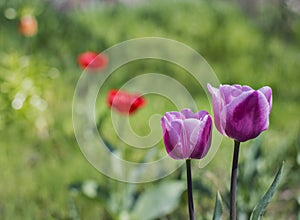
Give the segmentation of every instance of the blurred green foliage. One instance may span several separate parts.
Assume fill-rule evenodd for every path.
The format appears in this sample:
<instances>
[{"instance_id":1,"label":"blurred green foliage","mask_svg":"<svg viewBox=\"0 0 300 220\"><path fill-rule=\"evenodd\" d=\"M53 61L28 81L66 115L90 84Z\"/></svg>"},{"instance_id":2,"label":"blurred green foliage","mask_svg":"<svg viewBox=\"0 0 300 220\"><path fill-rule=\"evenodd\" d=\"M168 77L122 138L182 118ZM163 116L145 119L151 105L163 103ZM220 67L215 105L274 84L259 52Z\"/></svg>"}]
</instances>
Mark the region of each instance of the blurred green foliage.
<instances>
[{"instance_id":1,"label":"blurred green foliage","mask_svg":"<svg viewBox=\"0 0 300 220\"><path fill-rule=\"evenodd\" d=\"M193 48L203 56L212 67L222 83L230 83L247 84L256 89L265 85L272 86L274 99L270 128L263 136L260 151L261 160L254 165L258 171L253 178L258 178L256 185L264 187L257 189L262 194L282 160L286 160L285 180L282 184L281 192L267 211L268 219L295 219L299 212L299 198L294 197L299 193L299 160L297 164L297 152L299 132L299 101L300 97L299 76L300 23L299 14L292 12L286 7L261 7L253 17L245 15L239 7L229 2L213 1L152 1L148 3L132 5L116 4L112 5L100 3L67 11L60 11L53 8L50 1L8 0L0 2L0 127L1 131L0 158L1 177L0 190L0 219L70 219L78 214L82 219L108 219L108 214L103 205L82 196L75 196L66 189L70 183L92 178L110 185L114 180L108 180L93 169L87 162L77 146L73 133L71 113L73 92L82 71L77 66L76 60L79 53L89 50L100 52L117 43L134 38L154 36L170 38L184 43ZM196 208L204 219L212 219L214 192L219 189L223 195L227 192L229 172L231 153L230 143L225 139L214 159L208 166L196 173L195 179L201 182L196 200ZM141 73L152 72L161 72L171 75L187 87L196 100L202 100L203 90L199 85L193 82L186 72L177 66L158 61L148 60L144 62L134 62L126 65L114 75L104 89L119 87L130 78ZM37 17L39 27L38 35L27 39L18 32L19 18L26 13L30 13ZM158 110L150 104L133 117L140 120L134 125L147 131L148 117L155 113L170 110L170 105L162 105ZM245 188L241 194L241 204L246 212L250 211L246 204L252 204L249 189ZM186 213L184 197L179 209L168 217L176 220L185 218ZM245 153L241 160L243 167L249 154L254 154L257 149L251 147L250 143L244 143ZM106 111L106 105L99 103L99 112ZM141 191L151 185L147 184L139 187ZM8 16L8 11L15 12L15 16ZM149 102L155 102L155 97L149 97ZM239 175L246 178L247 172ZM174 173L169 179L176 178ZM248 167L245 172L254 168Z\"/></svg>"}]
</instances>

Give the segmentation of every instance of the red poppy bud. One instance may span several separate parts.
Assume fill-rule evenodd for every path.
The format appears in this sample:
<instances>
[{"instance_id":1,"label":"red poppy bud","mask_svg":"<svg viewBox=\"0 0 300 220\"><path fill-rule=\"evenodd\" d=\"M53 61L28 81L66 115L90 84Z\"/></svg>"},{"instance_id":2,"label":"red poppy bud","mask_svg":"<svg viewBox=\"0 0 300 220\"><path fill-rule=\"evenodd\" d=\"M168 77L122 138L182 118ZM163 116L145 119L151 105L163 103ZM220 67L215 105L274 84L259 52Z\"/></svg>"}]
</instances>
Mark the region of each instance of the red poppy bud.
<instances>
[{"instance_id":1,"label":"red poppy bud","mask_svg":"<svg viewBox=\"0 0 300 220\"><path fill-rule=\"evenodd\" d=\"M36 34L38 29L38 25L37 21L35 17L31 15L26 15L22 17L21 17L19 25L19 29L22 35L27 36L25 37L30 37L35 35Z\"/></svg>"},{"instance_id":2,"label":"red poppy bud","mask_svg":"<svg viewBox=\"0 0 300 220\"><path fill-rule=\"evenodd\" d=\"M128 93L128 92L120 90L110 90L108 93L107 98L107 102L110 108L112 108L122 114L131 114L133 113L140 108L145 105L146 101L143 97L137 94Z\"/></svg>"},{"instance_id":3,"label":"red poppy bud","mask_svg":"<svg viewBox=\"0 0 300 220\"><path fill-rule=\"evenodd\" d=\"M104 54L99 54L94 52L88 51L79 55L77 61L79 66L83 69L88 68L88 70L98 70L102 69L106 67L108 62L108 57Z\"/></svg>"}]
</instances>

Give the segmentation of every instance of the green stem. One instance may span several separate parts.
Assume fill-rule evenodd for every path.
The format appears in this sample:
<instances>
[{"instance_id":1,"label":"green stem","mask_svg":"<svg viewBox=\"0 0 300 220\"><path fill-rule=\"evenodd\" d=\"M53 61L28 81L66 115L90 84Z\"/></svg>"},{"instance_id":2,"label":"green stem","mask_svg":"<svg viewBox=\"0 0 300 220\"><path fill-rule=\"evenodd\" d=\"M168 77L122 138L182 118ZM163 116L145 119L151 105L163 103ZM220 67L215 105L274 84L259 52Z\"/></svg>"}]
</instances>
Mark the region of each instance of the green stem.
<instances>
[{"instance_id":1,"label":"green stem","mask_svg":"<svg viewBox=\"0 0 300 220\"><path fill-rule=\"evenodd\" d=\"M239 152L240 142L235 140L234 143L234 149L232 165L231 179L230 198L230 218L231 220L235 220L237 219L236 208L236 198L237 182L238 166L238 162Z\"/></svg>"},{"instance_id":2,"label":"green stem","mask_svg":"<svg viewBox=\"0 0 300 220\"><path fill-rule=\"evenodd\" d=\"M123 116L122 115L118 115L118 120L117 136L117 145L116 143L117 151L118 151L120 155L118 156L123 160L125 160L125 146L123 140L122 142L122 137L124 130L124 125L125 125ZM119 198L119 210L120 214L123 210L125 210L126 203L127 198L126 194L127 190L127 186L124 182L124 185L122 182L118 182L117 185L118 194ZM126 172L124 169L123 165L122 167L119 168L122 170L123 179L125 178Z\"/></svg>"},{"instance_id":3,"label":"green stem","mask_svg":"<svg viewBox=\"0 0 300 220\"><path fill-rule=\"evenodd\" d=\"M190 220L194 220L195 219L194 214L193 196L192 191L192 183L191 166L191 159L187 159L186 162L187 179L187 183L188 197L189 216L189 218Z\"/></svg>"}]
</instances>

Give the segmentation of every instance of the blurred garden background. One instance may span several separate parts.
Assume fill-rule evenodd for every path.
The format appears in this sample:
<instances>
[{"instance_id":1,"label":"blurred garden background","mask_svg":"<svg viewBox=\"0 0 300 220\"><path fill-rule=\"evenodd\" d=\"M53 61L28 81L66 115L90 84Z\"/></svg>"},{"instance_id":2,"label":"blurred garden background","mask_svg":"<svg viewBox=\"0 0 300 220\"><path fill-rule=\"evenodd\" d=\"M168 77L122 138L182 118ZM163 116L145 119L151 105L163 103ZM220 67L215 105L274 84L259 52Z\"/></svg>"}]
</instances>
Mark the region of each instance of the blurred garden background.
<instances>
[{"instance_id":1,"label":"blurred garden background","mask_svg":"<svg viewBox=\"0 0 300 220\"><path fill-rule=\"evenodd\" d=\"M169 181L183 182L179 170L162 180L138 185L123 206L116 207L118 189L132 186L111 179L101 174L85 159L75 139L72 123L72 101L76 84L83 71L77 64L78 55L87 51L100 52L118 43L134 38L154 36L168 38L181 42L193 48L204 57L213 69L222 84L236 84L248 85L255 89L268 85L273 89L273 107L270 118L270 127L255 140L243 143L241 147L238 198L239 219L248 219L249 213L270 184L281 162L285 160L285 166L279 189L267 209L263 219L276 219L293 220L300 219L300 123L299 119L300 103L300 2L296 0L256 1L228 1L207 0L195 1L165 0L159 1L77 0L0 0L0 192L0 219L132 219L130 213L144 213L146 219L187 219L185 190L175 184L173 196L165 196L166 209L158 210L154 197L169 187L163 184ZM204 169L194 165L195 209L199 219L212 219L215 195L219 189L224 203L224 219L229 218L227 210L232 142L224 137L222 143L212 161ZM130 63L117 71L105 86L98 105L99 117L109 110L105 101L105 92L112 88L119 88L134 76L146 72L165 72L183 84L196 100L201 100L204 93L200 86L193 82L183 70L173 65L150 60L142 63ZM162 114L166 111L175 110L173 106L154 96L146 96L147 104L130 118L140 133L149 133L148 119L154 114ZM29 15L36 19L38 32L26 35L20 26L21 18ZM118 143L108 116L103 122L107 139L112 143ZM167 154L161 141L156 147L158 154ZM212 112L208 104L203 107L199 103L199 108L205 108ZM129 152L134 159L134 150Z\"/></svg>"}]
</instances>

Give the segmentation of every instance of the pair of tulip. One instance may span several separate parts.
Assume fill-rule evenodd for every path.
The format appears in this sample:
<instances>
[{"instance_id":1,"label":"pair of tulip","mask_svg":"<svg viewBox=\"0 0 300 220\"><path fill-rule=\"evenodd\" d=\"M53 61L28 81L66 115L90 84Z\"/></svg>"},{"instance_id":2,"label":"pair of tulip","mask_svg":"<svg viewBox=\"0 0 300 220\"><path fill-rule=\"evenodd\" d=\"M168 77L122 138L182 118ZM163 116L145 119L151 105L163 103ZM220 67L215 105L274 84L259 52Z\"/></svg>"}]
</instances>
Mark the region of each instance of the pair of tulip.
<instances>
[{"instance_id":1,"label":"pair of tulip","mask_svg":"<svg viewBox=\"0 0 300 220\"><path fill-rule=\"evenodd\" d=\"M268 128L269 122L269 116L272 106L272 91L270 87L264 87L258 90L254 90L248 86L232 85L222 85L217 89L208 84L208 90L212 96L212 100L214 113L214 119L217 130L222 134L239 142L243 142L257 137L260 133ZM206 155L211 145L212 125L212 119L208 112L202 111L194 114L191 110L186 109L179 112L168 112L162 117L161 121L164 137L164 141L168 154L175 159L201 159Z\"/></svg>"},{"instance_id":2,"label":"pair of tulip","mask_svg":"<svg viewBox=\"0 0 300 220\"><path fill-rule=\"evenodd\" d=\"M254 90L248 86L232 85L222 85L217 89L208 84L208 90L212 96L213 107L215 124L217 129L221 134L234 139L235 144L233 157L230 194L230 220L236 220L236 197L238 158L240 143L257 137L260 133L268 128L269 124L269 115L272 108L272 91L270 87L265 86L258 90ZM161 122L167 153L174 159L186 159L188 198L188 203L190 220L194 220L194 212L192 190L191 163L191 159L201 159L206 155L210 148L212 136L212 119L208 112L202 111L195 113L188 109L177 112L168 112L162 117Z\"/></svg>"}]
</instances>

